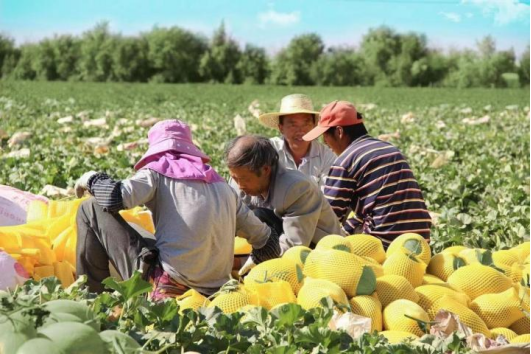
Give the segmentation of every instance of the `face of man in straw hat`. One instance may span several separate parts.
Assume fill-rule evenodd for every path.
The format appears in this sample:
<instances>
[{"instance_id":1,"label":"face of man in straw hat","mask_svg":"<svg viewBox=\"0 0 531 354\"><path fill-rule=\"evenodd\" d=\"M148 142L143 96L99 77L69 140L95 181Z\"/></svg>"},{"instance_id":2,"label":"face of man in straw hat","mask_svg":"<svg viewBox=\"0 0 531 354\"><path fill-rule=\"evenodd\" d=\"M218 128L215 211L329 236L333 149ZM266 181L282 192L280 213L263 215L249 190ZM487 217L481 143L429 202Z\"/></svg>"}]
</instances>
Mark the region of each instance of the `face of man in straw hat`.
<instances>
[{"instance_id":1,"label":"face of man in straw hat","mask_svg":"<svg viewBox=\"0 0 531 354\"><path fill-rule=\"evenodd\" d=\"M315 115L306 113L298 113L296 114L285 115L279 117L279 123L278 127L292 153L303 157L307 152L310 146L311 142L305 141L301 138L316 126L316 119Z\"/></svg>"}]
</instances>

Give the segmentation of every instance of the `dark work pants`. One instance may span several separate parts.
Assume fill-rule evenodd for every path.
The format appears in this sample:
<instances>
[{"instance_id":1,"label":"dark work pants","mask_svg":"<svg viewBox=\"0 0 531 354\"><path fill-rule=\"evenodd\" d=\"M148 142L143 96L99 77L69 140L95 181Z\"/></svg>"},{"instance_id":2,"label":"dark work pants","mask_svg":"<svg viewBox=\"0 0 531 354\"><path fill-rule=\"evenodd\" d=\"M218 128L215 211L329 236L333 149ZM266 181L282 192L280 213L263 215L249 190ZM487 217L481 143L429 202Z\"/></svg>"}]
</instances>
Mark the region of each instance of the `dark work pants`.
<instances>
[{"instance_id":1,"label":"dark work pants","mask_svg":"<svg viewBox=\"0 0 531 354\"><path fill-rule=\"evenodd\" d=\"M275 214L273 210L265 208L256 208L252 210L255 215L259 219L277 232L278 235L282 235L284 233L283 228L283 223L282 219Z\"/></svg>"},{"instance_id":2,"label":"dark work pants","mask_svg":"<svg viewBox=\"0 0 531 354\"><path fill-rule=\"evenodd\" d=\"M77 213L77 231L76 268L77 276L86 274L88 279L87 284L90 291L99 293L105 290L101 282L110 275L109 262L114 266L122 279L128 279L132 276L133 272L141 267L141 256L149 249L155 250L154 245L156 240L144 237L124 220L118 213L113 214L104 211L93 197L81 203Z\"/></svg>"}]
</instances>

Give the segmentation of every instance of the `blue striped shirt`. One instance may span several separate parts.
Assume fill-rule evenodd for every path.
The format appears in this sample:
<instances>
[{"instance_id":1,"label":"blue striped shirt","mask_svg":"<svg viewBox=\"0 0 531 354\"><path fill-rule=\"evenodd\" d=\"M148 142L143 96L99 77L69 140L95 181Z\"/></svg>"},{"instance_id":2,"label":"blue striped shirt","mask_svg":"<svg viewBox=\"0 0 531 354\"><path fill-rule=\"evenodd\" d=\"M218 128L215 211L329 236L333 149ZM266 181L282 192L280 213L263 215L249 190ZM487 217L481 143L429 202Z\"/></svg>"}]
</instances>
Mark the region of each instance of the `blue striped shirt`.
<instances>
[{"instance_id":1,"label":"blue striped shirt","mask_svg":"<svg viewBox=\"0 0 531 354\"><path fill-rule=\"evenodd\" d=\"M426 207L421 191L409 165L400 151L391 144L372 137L368 135L364 135L352 142L349 146L336 160L330 170L324 190L325 196L342 223L345 230L350 234L363 232L378 237L387 246L395 238L404 233L411 232L418 233L428 240L430 235L431 219Z\"/></svg>"}]
</instances>

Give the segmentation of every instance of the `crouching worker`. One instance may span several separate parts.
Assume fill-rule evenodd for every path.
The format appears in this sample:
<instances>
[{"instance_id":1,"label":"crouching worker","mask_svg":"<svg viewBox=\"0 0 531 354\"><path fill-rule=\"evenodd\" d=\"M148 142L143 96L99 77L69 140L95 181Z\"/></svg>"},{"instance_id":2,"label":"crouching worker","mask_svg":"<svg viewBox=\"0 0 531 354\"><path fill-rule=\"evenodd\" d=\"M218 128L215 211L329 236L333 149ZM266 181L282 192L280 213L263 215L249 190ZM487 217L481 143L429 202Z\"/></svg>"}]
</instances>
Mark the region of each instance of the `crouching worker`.
<instances>
[{"instance_id":1,"label":"crouching worker","mask_svg":"<svg viewBox=\"0 0 531 354\"><path fill-rule=\"evenodd\" d=\"M279 162L278 154L268 138L252 135L244 135L236 138L227 145L225 152L225 159L232 179L230 185L259 218L273 228L279 235L281 253L294 246L314 246L322 238L330 234L336 234L343 235L338 219L316 183L299 171L285 169ZM240 270L240 276L254 266L252 257Z\"/></svg>"},{"instance_id":2,"label":"crouching worker","mask_svg":"<svg viewBox=\"0 0 531 354\"><path fill-rule=\"evenodd\" d=\"M135 270L150 264L149 271L143 275L152 281L155 288L151 297L155 300L180 295L192 288L206 295L213 294L230 279L234 254L234 239L236 234L247 239L253 248L250 258L256 263L279 256L280 250L277 233L255 216L211 166L206 164L210 159L193 144L190 129L185 123L177 120L167 120L155 124L148 133L149 149L135 166L136 174L131 178L119 181L114 180L105 173L87 172L76 182L76 193L80 198L86 189L94 197L83 202L78 210L77 219L78 236L77 245L77 276L87 274L89 291L101 292L105 289L101 282L110 275L109 260L124 280L130 278ZM144 204L152 213L156 231L153 240L145 239L121 217L117 211L134 207Z\"/></svg>"}]
</instances>

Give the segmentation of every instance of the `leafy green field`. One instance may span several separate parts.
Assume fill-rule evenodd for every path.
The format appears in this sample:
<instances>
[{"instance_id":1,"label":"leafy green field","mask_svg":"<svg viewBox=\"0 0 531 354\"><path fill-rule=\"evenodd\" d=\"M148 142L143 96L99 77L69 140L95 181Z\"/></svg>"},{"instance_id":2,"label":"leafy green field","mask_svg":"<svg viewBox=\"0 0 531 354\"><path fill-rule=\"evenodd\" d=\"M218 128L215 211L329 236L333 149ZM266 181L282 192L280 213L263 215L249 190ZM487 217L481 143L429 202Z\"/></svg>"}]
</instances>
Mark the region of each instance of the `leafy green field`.
<instances>
[{"instance_id":1,"label":"leafy green field","mask_svg":"<svg viewBox=\"0 0 531 354\"><path fill-rule=\"evenodd\" d=\"M260 126L247 108L257 98L262 111L275 111L281 96L296 92L309 94L317 107L336 99L353 101L365 116L368 129L372 135L395 133L390 141L405 153L422 188L430 211L436 214L436 225L433 229L433 247L435 251L452 244L489 248L502 248L519 243L524 238L529 240L529 174L529 90L447 89L413 89L346 88L203 85L173 85L1 82L0 87L0 129L6 133L0 144L0 183L37 193L47 184L63 187L73 186L75 179L89 169L102 170L122 179L133 173L132 166L145 149L145 144L133 150L119 151L120 144L146 139L149 126L143 128L136 122L151 118L177 118L187 121L194 128L194 138L204 151L213 158L213 164L225 177L228 173L221 160L224 144L235 135L234 118L238 113L245 120L247 131L272 136L278 133ZM7 139L17 132L32 132L31 137L11 148ZM89 120L105 117L105 126L84 126L81 116ZM19 158L8 155L23 148L30 148L29 156ZM58 118L73 117L73 123L59 124ZM109 138L108 142L87 140L91 138Z\"/></svg>"}]
</instances>

